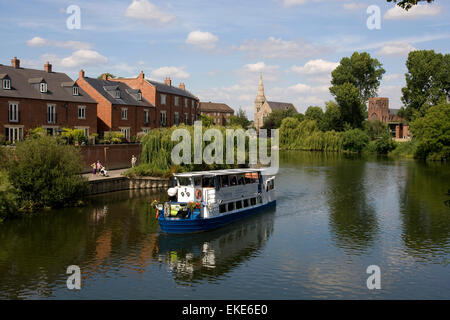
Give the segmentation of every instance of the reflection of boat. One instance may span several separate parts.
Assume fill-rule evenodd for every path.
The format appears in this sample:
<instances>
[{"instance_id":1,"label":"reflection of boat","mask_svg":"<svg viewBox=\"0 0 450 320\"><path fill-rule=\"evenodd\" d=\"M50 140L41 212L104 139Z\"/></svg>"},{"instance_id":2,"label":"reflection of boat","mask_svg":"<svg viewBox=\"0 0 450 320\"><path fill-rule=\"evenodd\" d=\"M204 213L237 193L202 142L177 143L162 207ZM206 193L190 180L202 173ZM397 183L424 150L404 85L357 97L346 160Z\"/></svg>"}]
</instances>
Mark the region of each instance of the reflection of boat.
<instances>
[{"instance_id":1,"label":"reflection of boat","mask_svg":"<svg viewBox=\"0 0 450 320\"><path fill-rule=\"evenodd\" d=\"M175 280L188 281L199 280L205 278L215 278L228 272L234 267L254 256L258 253L265 244L273 232L273 217L274 209L272 208L263 213L238 222L232 225L205 233L199 233L180 236L169 236L164 234L160 234L157 241L158 251L156 258L161 262L166 263L174 273Z\"/></svg>"},{"instance_id":2,"label":"reflection of boat","mask_svg":"<svg viewBox=\"0 0 450 320\"><path fill-rule=\"evenodd\" d=\"M274 185L275 176L264 175L264 169L230 169L228 170L206 171L174 174L176 186L168 190L171 201L158 205L158 220L162 231L168 233L186 233L203 231L217 228L272 206L276 205Z\"/></svg>"}]
</instances>

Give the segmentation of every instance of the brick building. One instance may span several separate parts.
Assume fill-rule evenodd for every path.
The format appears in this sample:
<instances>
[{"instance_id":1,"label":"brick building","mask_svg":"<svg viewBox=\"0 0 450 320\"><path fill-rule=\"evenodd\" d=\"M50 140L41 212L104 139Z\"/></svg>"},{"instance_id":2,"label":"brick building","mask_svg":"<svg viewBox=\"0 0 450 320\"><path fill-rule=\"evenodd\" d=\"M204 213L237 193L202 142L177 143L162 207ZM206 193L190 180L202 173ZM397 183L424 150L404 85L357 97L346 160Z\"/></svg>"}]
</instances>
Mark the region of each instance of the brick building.
<instances>
[{"instance_id":1,"label":"brick building","mask_svg":"<svg viewBox=\"0 0 450 320\"><path fill-rule=\"evenodd\" d=\"M20 60L15 57L11 62L11 66L0 65L0 135L4 135L4 139L14 142L22 139L28 134L30 129L41 127L45 128L49 134L54 135L63 128L80 129L84 130L86 135L97 132L97 104L89 95L64 73L54 72L49 61L44 66L44 70L39 70L20 67Z\"/></svg>"},{"instance_id":2,"label":"brick building","mask_svg":"<svg viewBox=\"0 0 450 320\"><path fill-rule=\"evenodd\" d=\"M133 88L142 92L142 96L156 107L152 116L152 127L163 127L177 125L181 123L189 124L193 124L195 120L199 118L199 99L187 90L184 83L180 83L178 87L172 86L172 82L170 78L166 78L164 83L146 79L143 71L135 78L120 78L110 79L113 81L123 83Z\"/></svg>"},{"instance_id":3,"label":"brick building","mask_svg":"<svg viewBox=\"0 0 450 320\"><path fill-rule=\"evenodd\" d=\"M219 125L226 125L230 116L234 114L234 110L226 104L222 103L204 102L200 102L200 108L201 114L209 116L213 118L214 122L214 124Z\"/></svg>"},{"instance_id":4,"label":"brick building","mask_svg":"<svg viewBox=\"0 0 450 320\"><path fill-rule=\"evenodd\" d=\"M98 103L97 112L97 124L98 130L101 135L108 131L118 131L122 132L127 140L130 140L140 132L148 132L152 127L152 114L154 115L155 106L145 98L141 90L132 88L125 83L114 81L104 74L101 79L86 77L84 71L80 69L79 76L76 82L78 86L90 95Z\"/></svg>"},{"instance_id":5,"label":"brick building","mask_svg":"<svg viewBox=\"0 0 450 320\"><path fill-rule=\"evenodd\" d=\"M388 124L390 131L393 137L397 139L411 139L408 126L406 120L398 116L399 109L389 109L389 98L383 97L378 97L369 99L368 114L368 120L378 120L384 123Z\"/></svg>"}]
</instances>

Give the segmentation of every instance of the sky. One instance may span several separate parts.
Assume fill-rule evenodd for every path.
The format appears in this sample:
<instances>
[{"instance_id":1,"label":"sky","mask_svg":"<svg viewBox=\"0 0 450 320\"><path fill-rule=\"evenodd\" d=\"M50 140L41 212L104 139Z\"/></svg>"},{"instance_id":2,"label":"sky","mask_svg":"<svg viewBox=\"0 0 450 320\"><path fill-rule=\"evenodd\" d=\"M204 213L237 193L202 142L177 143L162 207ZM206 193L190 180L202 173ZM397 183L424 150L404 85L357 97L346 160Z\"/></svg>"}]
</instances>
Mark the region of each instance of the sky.
<instances>
[{"instance_id":1,"label":"sky","mask_svg":"<svg viewBox=\"0 0 450 320\"><path fill-rule=\"evenodd\" d=\"M384 0L193 0L110 0L106 1L22 0L0 0L0 64L9 65L14 55L19 58L23 67L42 69L46 61L51 62L54 71L65 72L75 81L81 68L87 76L94 77L106 72L122 77L136 77L142 69L146 78L161 81L169 75L174 86L184 81L187 89L204 101L223 102L236 110L242 107L253 120L254 102L257 93L259 74L263 76L266 98L271 101L290 102L302 113L311 105L324 106L325 102L333 99L329 92L331 72L338 64L341 58L350 56L354 51L367 52L380 61L386 71L378 92L379 96L390 97L390 108L401 108L401 88L405 86L406 60L409 50L431 49L441 53L450 53L450 0L437 0L432 4L422 4L407 12ZM79 14L72 10L73 6L79 7Z\"/></svg>"}]
</instances>

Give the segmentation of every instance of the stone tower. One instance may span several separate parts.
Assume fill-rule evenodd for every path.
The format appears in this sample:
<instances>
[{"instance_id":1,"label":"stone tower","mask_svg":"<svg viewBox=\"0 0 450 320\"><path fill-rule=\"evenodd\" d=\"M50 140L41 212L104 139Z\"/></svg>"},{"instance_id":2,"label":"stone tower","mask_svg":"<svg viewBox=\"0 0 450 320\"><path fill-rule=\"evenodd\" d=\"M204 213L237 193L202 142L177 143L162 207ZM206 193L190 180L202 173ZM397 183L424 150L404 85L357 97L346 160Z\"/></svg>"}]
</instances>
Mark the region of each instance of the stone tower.
<instances>
[{"instance_id":1,"label":"stone tower","mask_svg":"<svg viewBox=\"0 0 450 320\"><path fill-rule=\"evenodd\" d=\"M258 89L258 93L255 99L254 103L255 107L254 120L254 125L257 131L259 128L263 126L263 122L262 107L264 103L266 100L264 93L264 87L262 77L262 73L260 76Z\"/></svg>"}]
</instances>

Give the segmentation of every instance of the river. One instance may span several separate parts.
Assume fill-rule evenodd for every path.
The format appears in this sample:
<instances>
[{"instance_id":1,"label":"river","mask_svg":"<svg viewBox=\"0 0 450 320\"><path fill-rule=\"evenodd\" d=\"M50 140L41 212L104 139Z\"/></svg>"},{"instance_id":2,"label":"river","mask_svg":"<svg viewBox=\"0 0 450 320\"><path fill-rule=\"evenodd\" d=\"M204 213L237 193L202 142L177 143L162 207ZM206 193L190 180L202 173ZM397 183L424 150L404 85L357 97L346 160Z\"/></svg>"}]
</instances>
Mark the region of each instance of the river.
<instances>
[{"instance_id":1,"label":"river","mask_svg":"<svg viewBox=\"0 0 450 320\"><path fill-rule=\"evenodd\" d=\"M276 180L277 206L273 209L215 231L191 235L162 235L149 204L152 199L164 199L165 194L146 191L126 191L92 197L86 207L46 211L34 216L0 224L0 299L446 299L450 298L450 208L444 204L450 197L450 166L443 164L426 164L410 160L392 160L380 157L361 157L309 152L281 152L280 169ZM68 290L66 269L71 265L80 266L82 276L82 290ZM380 266L381 289L368 290L366 283L370 264Z\"/></svg>"}]
</instances>

